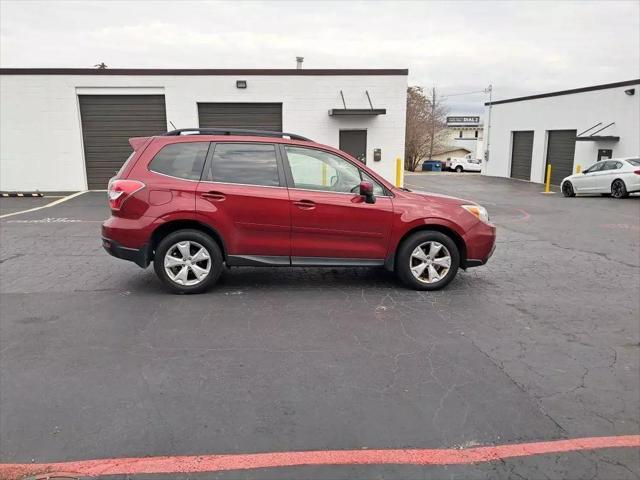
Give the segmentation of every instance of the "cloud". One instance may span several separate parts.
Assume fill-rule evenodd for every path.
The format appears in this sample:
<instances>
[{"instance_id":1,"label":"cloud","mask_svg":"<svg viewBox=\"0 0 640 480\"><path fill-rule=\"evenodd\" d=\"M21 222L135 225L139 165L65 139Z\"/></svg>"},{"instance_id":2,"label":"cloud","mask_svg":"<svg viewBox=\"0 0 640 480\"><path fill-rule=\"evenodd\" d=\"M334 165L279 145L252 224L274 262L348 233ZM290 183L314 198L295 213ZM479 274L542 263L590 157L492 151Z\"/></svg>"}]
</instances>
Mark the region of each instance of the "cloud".
<instances>
[{"instance_id":1,"label":"cloud","mask_svg":"<svg viewBox=\"0 0 640 480\"><path fill-rule=\"evenodd\" d=\"M102 60L111 67L242 68L294 68L296 55L305 56L305 68L410 68L409 84L436 86L445 94L480 90L492 83L496 99L640 77L640 1L574 2L568 1L486 2L258 2L46 1L0 1L0 64L5 67L90 67ZM481 111L484 95L449 97L450 110Z\"/></svg>"}]
</instances>

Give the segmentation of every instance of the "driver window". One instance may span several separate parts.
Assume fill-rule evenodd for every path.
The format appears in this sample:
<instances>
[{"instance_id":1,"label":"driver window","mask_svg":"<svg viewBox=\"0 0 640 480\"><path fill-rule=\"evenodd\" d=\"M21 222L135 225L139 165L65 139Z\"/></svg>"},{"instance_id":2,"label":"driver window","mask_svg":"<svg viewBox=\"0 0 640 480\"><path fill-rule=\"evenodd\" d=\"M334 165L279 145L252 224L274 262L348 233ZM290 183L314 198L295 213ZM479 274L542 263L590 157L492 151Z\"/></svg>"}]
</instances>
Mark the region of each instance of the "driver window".
<instances>
[{"instance_id":1,"label":"driver window","mask_svg":"<svg viewBox=\"0 0 640 480\"><path fill-rule=\"evenodd\" d=\"M605 162L598 162L587 169L584 173L593 173L602 170L604 166Z\"/></svg>"},{"instance_id":2,"label":"driver window","mask_svg":"<svg viewBox=\"0 0 640 480\"><path fill-rule=\"evenodd\" d=\"M306 189L345 193L357 193L361 179L361 172L356 166L337 156L323 151L299 147L285 146L286 151L295 187ZM382 195L384 191L377 183L373 182L374 186L374 195ZM364 180L372 181L367 174L362 173Z\"/></svg>"}]
</instances>

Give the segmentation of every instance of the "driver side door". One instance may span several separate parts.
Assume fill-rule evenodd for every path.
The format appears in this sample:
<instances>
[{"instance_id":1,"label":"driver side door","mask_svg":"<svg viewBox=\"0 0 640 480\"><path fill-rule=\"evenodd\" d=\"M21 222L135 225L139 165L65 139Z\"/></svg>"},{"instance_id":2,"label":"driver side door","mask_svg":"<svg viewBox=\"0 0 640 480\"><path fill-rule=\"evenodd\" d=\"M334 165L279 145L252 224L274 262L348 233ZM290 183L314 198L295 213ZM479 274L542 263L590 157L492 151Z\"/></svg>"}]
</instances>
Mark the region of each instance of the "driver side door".
<instances>
[{"instance_id":1,"label":"driver side door","mask_svg":"<svg viewBox=\"0 0 640 480\"><path fill-rule=\"evenodd\" d=\"M392 201L385 189L354 164L335 154L319 149L286 145L283 149L289 191L291 223L291 265L321 265L326 264L367 265L382 264L386 256L392 221ZM359 185L362 179L374 183L375 204L368 204L359 193Z\"/></svg>"},{"instance_id":2,"label":"driver side door","mask_svg":"<svg viewBox=\"0 0 640 480\"><path fill-rule=\"evenodd\" d=\"M586 170L581 173L578 177L572 180L576 193L587 193L592 192L595 188L597 181L598 176L602 170L605 162L599 162L594 164Z\"/></svg>"}]
</instances>

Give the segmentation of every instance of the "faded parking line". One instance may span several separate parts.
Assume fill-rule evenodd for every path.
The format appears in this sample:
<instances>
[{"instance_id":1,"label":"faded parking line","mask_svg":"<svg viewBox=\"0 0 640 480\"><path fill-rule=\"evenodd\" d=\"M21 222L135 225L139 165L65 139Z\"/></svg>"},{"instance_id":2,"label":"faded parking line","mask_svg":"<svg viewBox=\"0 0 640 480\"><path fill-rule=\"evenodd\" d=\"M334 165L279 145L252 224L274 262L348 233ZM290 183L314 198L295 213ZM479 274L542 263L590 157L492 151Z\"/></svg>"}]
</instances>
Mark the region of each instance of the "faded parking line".
<instances>
[{"instance_id":1,"label":"faded parking line","mask_svg":"<svg viewBox=\"0 0 640 480\"><path fill-rule=\"evenodd\" d=\"M71 223L102 223L104 220L93 220L71 219L65 217L59 218L54 218L49 217L41 219L28 219L8 220L4 223L21 224L48 224Z\"/></svg>"},{"instance_id":2,"label":"faded parking line","mask_svg":"<svg viewBox=\"0 0 640 480\"><path fill-rule=\"evenodd\" d=\"M16 212L8 213L9 214L0 215L0 219L2 219L22 214L36 211L54 206L67 201L90 191L88 190L82 191L69 195L47 204L42 206L36 207L29 209Z\"/></svg>"},{"instance_id":3,"label":"faded parking line","mask_svg":"<svg viewBox=\"0 0 640 480\"><path fill-rule=\"evenodd\" d=\"M309 451L185 456L170 456L139 458L118 458L44 464L0 464L0 479L18 479L24 476L60 472L90 477L110 475L173 474L184 473L204 473L265 468L276 468L301 466L352 465L439 465L472 464L502 460L509 458L613 448L640 448L640 435L595 437L478 447L445 449L410 449Z\"/></svg>"}]
</instances>

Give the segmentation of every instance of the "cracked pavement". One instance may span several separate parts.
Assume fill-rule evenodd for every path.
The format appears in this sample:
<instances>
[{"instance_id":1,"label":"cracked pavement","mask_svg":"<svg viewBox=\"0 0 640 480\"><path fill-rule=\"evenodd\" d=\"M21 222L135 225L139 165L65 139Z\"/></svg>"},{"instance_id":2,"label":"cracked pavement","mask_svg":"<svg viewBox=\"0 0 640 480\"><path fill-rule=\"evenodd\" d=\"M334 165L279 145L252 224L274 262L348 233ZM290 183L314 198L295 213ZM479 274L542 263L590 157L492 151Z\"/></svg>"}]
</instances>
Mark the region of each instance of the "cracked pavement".
<instances>
[{"instance_id":1,"label":"cracked pavement","mask_svg":"<svg viewBox=\"0 0 640 480\"><path fill-rule=\"evenodd\" d=\"M109 257L100 247L99 222L108 215L104 193L89 193L50 208L0 220L0 457L6 462L41 462L112 457L366 448L446 448L592 436L639 434L640 428L640 199L573 198L540 195L541 185L472 175L406 175L407 187L464 197L485 205L498 228L498 248L487 266L461 272L447 289L435 293L406 290L391 274L379 269L231 269L212 292L196 296L176 296L165 293L152 271ZM436 467L400 466L306 467L170 477L174 478L445 478L449 479L564 478L640 479L639 451L622 449L520 458L479 465ZM61 217L74 222L26 222Z\"/></svg>"}]
</instances>

